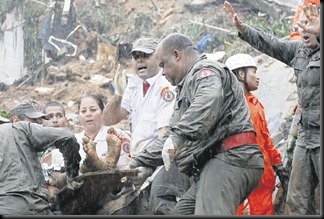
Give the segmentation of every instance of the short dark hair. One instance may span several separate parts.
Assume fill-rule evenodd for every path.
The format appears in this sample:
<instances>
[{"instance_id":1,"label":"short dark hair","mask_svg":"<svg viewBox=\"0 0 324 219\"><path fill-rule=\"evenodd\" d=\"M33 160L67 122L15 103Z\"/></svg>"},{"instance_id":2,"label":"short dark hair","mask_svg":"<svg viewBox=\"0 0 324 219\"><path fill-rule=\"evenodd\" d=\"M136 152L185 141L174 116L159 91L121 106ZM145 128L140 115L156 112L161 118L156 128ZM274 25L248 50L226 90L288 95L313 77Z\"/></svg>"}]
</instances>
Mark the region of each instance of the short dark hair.
<instances>
[{"instance_id":1,"label":"short dark hair","mask_svg":"<svg viewBox=\"0 0 324 219\"><path fill-rule=\"evenodd\" d=\"M51 101L49 102L45 105L43 109L43 113L47 114L46 113L46 111L48 107L60 107L62 110L64 117L65 115L65 110L63 104L57 101Z\"/></svg>"}]
</instances>

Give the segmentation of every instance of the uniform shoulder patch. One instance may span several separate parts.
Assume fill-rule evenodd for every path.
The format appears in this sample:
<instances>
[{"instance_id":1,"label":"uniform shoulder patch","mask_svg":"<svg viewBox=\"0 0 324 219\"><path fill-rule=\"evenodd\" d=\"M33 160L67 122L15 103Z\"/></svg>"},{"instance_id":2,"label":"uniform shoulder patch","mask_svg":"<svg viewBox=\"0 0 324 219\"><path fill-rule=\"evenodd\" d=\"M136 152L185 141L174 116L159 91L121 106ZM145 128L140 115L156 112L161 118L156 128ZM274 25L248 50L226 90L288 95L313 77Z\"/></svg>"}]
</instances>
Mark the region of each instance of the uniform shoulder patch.
<instances>
[{"instance_id":1,"label":"uniform shoulder patch","mask_svg":"<svg viewBox=\"0 0 324 219\"><path fill-rule=\"evenodd\" d=\"M170 102L174 100L175 96L174 92L169 89L169 87L164 87L161 91L160 96L161 94L162 99L167 102Z\"/></svg>"},{"instance_id":2,"label":"uniform shoulder patch","mask_svg":"<svg viewBox=\"0 0 324 219\"><path fill-rule=\"evenodd\" d=\"M201 69L198 73L198 75L199 79L207 77L214 74L214 72L209 69L205 68Z\"/></svg>"}]
</instances>

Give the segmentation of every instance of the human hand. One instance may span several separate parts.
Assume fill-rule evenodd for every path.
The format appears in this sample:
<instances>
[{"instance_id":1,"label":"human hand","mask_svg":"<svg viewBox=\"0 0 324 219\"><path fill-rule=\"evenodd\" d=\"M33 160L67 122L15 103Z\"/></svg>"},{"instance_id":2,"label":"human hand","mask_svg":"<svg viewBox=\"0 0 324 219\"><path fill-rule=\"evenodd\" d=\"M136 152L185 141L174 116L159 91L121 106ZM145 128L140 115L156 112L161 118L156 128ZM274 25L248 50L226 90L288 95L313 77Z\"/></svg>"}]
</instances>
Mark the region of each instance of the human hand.
<instances>
[{"instance_id":1,"label":"human hand","mask_svg":"<svg viewBox=\"0 0 324 219\"><path fill-rule=\"evenodd\" d=\"M60 190L57 187L50 185L47 186L48 194L48 199L49 203L53 205L54 204L56 203L57 199L57 197L55 193Z\"/></svg>"},{"instance_id":2,"label":"human hand","mask_svg":"<svg viewBox=\"0 0 324 219\"><path fill-rule=\"evenodd\" d=\"M168 171L170 169L171 165L171 161L175 160L174 159L174 154L175 150L174 145L171 138L169 137L166 141L163 146L162 153L162 157L166 171Z\"/></svg>"},{"instance_id":3,"label":"human hand","mask_svg":"<svg viewBox=\"0 0 324 219\"><path fill-rule=\"evenodd\" d=\"M224 4L224 10L229 20L232 24L236 26L237 30L241 33L243 33L245 26L240 19L239 19L232 6L228 1L225 1Z\"/></svg>"},{"instance_id":4,"label":"human hand","mask_svg":"<svg viewBox=\"0 0 324 219\"><path fill-rule=\"evenodd\" d=\"M276 164L278 165L274 165L273 167L275 171L277 176L278 176L281 183L283 189L287 192L288 188L289 177L289 173L287 169L282 165L284 164Z\"/></svg>"},{"instance_id":5,"label":"human hand","mask_svg":"<svg viewBox=\"0 0 324 219\"><path fill-rule=\"evenodd\" d=\"M305 31L303 32L307 32L314 35L319 36L320 34L320 17L319 10L315 4L309 3L309 6L303 6L303 11L308 20L307 24L306 22L297 21L297 25Z\"/></svg>"},{"instance_id":6,"label":"human hand","mask_svg":"<svg viewBox=\"0 0 324 219\"><path fill-rule=\"evenodd\" d=\"M119 70L117 69L114 79L116 87L116 89L115 94L119 96L123 96L124 93L126 88L127 82L126 74L125 70L121 71L117 71Z\"/></svg>"},{"instance_id":7,"label":"human hand","mask_svg":"<svg viewBox=\"0 0 324 219\"><path fill-rule=\"evenodd\" d=\"M82 186L84 182L83 180L79 181L75 181L75 179L71 177L67 176L66 179L67 185L66 185L68 189L73 190L73 191L77 189L81 188L81 186Z\"/></svg>"},{"instance_id":8,"label":"human hand","mask_svg":"<svg viewBox=\"0 0 324 219\"><path fill-rule=\"evenodd\" d=\"M134 184L136 188L140 188L141 186L148 177L152 175L153 171L153 169L152 168L140 166L141 167L138 167L134 168L140 171L134 176L129 176L129 181L133 183Z\"/></svg>"}]
</instances>

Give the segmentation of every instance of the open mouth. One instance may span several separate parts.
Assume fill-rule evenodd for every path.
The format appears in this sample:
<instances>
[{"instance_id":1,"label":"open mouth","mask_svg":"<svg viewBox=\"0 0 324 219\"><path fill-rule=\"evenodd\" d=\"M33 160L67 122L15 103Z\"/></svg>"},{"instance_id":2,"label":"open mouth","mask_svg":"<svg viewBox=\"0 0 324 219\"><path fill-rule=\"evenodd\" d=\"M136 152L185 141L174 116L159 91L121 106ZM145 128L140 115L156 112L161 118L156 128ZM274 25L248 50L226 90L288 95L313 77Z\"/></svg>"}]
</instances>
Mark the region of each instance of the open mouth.
<instances>
[{"instance_id":1,"label":"open mouth","mask_svg":"<svg viewBox=\"0 0 324 219\"><path fill-rule=\"evenodd\" d=\"M307 36L303 36L303 42L308 43L309 41L309 36L305 35Z\"/></svg>"},{"instance_id":2,"label":"open mouth","mask_svg":"<svg viewBox=\"0 0 324 219\"><path fill-rule=\"evenodd\" d=\"M138 67L138 71L141 72L146 70L148 68L145 66L140 66L142 67Z\"/></svg>"}]
</instances>

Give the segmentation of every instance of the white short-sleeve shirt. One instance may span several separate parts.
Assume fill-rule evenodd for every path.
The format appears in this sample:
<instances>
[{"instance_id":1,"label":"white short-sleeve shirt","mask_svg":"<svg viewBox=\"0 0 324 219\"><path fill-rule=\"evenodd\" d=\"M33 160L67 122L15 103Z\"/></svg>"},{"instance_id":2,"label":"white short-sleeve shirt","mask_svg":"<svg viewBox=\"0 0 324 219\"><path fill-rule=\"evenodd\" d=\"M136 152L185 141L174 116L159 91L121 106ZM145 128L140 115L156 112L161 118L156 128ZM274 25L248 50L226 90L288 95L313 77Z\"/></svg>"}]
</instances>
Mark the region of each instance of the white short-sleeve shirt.
<instances>
[{"instance_id":1,"label":"white short-sleeve shirt","mask_svg":"<svg viewBox=\"0 0 324 219\"><path fill-rule=\"evenodd\" d=\"M169 122L172 115L175 101L175 87L170 84L160 71L157 75L146 80L150 85L150 86L144 98L143 95L143 80L137 76L129 79L125 92L122 99L121 106L123 108L129 112L129 119L131 123L131 140L130 153L132 157L153 144L158 137L158 129L164 127L169 126Z\"/></svg>"}]
</instances>

